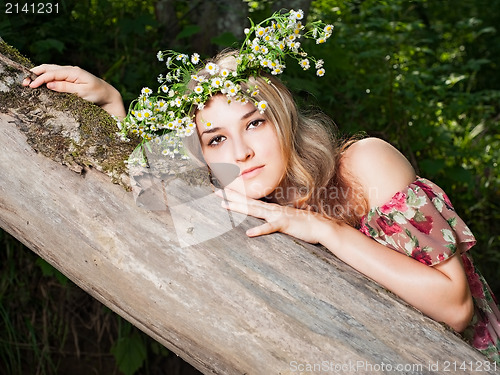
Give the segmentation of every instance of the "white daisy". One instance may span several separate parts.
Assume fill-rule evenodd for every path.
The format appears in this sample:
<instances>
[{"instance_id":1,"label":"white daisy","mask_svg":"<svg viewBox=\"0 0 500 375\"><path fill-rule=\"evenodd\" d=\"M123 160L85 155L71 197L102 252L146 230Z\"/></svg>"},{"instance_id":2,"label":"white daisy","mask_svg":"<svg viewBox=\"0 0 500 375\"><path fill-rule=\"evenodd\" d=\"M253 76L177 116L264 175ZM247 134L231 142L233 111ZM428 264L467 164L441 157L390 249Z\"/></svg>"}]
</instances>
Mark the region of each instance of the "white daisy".
<instances>
[{"instance_id":1,"label":"white daisy","mask_svg":"<svg viewBox=\"0 0 500 375\"><path fill-rule=\"evenodd\" d=\"M309 69L310 65L310 63L308 59L304 59L299 62L299 65L305 70Z\"/></svg>"},{"instance_id":2,"label":"white daisy","mask_svg":"<svg viewBox=\"0 0 500 375\"><path fill-rule=\"evenodd\" d=\"M145 87L141 90L141 94L145 96L150 96L148 95L152 94L152 90L150 88L146 87Z\"/></svg>"},{"instance_id":3,"label":"white daisy","mask_svg":"<svg viewBox=\"0 0 500 375\"><path fill-rule=\"evenodd\" d=\"M217 88L221 87L223 83L222 79L220 77L216 77L212 79L211 84L212 87Z\"/></svg>"},{"instance_id":4,"label":"white daisy","mask_svg":"<svg viewBox=\"0 0 500 375\"><path fill-rule=\"evenodd\" d=\"M219 70L219 66L213 63L208 63L205 68L208 71L210 75L215 75Z\"/></svg>"},{"instance_id":5,"label":"white daisy","mask_svg":"<svg viewBox=\"0 0 500 375\"><path fill-rule=\"evenodd\" d=\"M200 59L200 57L198 53L194 53L191 57L191 62L196 65L197 64L199 63Z\"/></svg>"},{"instance_id":6,"label":"white daisy","mask_svg":"<svg viewBox=\"0 0 500 375\"><path fill-rule=\"evenodd\" d=\"M264 100L261 101L257 103L257 108L259 109L260 113L262 113L266 110L267 106L267 102Z\"/></svg>"},{"instance_id":7,"label":"white daisy","mask_svg":"<svg viewBox=\"0 0 500 375\"><path fill-rule=\"evenodd\" d=\"M144 118L146 119L151 118L153 114L151 110L147 109L146 109L142 111L144 113L142 113Z\"/></svg>"}]
</instances>

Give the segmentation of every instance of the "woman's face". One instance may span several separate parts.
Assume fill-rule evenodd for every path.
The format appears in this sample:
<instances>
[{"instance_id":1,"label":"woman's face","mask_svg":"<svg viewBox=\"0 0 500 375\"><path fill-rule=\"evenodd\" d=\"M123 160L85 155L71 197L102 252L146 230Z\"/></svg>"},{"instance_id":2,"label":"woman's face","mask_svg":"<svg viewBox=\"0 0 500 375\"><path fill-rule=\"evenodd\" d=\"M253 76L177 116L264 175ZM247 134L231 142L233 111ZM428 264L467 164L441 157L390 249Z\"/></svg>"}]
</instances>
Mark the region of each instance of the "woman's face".
<instances>
[{"instance_id":1,"label":"woman's face","mask_svg":"<svg viewBox=\"0 0 500 375\"><path fill-rule=\"evenodd\" d=\"M198 111L196 115L196 122L204 158L209 166L213 166L212 171L220 180L227 180L227 176L219 177L226 172L219 167L225 164L231 164L239 167L239 175L230 171L237 168L227 168L227 173L232 173L236 179L226 186L254 199L259 199L273 192L284 176L286 165L280 146L275 126L267 120L265 116L259 112L253 103L242 104L234 101L228 103L225 95L216 95L208 102L203 110Z\"/></svg>"}]
</instances>

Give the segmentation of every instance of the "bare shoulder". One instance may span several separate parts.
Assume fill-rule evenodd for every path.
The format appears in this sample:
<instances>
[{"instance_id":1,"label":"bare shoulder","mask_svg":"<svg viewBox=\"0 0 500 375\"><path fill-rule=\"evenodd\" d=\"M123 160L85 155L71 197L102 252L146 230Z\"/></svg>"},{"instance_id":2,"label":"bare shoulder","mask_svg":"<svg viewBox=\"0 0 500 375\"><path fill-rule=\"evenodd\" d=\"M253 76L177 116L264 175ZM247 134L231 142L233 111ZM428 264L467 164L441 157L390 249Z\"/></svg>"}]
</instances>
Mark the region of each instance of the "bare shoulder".
<instances>
[{"instance_id":1,"label":"bare shoulder","mask_svg":"<svg viewBox=\"0 0 500 375\"><path fill-rule=\"evenodd\" d=\"M343 170L356 181L360 184L367 198L370 207L380 206L390 200L393 195L414 181L416 177L414 169L409 162L400 151L390 144L378 138L366 138L355 143L346 150L342 158L342 162Z\"/></svg>"}]
</instances>

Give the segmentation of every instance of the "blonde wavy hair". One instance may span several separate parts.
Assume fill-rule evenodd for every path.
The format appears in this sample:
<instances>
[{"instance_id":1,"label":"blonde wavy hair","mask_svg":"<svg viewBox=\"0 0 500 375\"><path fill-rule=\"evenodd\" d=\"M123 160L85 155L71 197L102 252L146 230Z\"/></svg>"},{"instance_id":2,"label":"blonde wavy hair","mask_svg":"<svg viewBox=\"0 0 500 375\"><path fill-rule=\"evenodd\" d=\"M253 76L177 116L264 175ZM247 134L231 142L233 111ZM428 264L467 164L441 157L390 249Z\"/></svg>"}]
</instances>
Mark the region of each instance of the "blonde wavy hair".
<instances>
[{"instance_id":1,"label":"blonde wavy hair","mask_svg":"<svg viewBox=\"0 0 500 375\"><path fill-rule=\"evenodd\" d=\"M263 115L274 125L280 142L281 151L287 163L284 177L271 196L266 198L271 199L282 205L291 205L298 208L307 208L355 227L359 225L361 218L368 212L368 204L359 186L349 173L342 168L342 154L348 146L355 142L357 138L345 139L338 137L336 127L330 118L319 112L303 113L299 111L291 93L286 86L272 75L250 77L247 83L241 85L241 93L257 86L260 93L252 99L265 100L268 105ZM223 51L210 61L231 71L236 71L237 51ZM188 139L186 145L191 157L204 164L204 160L199 143ZM208 76L208 72L201 70L199 76ZM191 82L187 88L194 89L196 82Z\"/></svg>"}]
</instances>

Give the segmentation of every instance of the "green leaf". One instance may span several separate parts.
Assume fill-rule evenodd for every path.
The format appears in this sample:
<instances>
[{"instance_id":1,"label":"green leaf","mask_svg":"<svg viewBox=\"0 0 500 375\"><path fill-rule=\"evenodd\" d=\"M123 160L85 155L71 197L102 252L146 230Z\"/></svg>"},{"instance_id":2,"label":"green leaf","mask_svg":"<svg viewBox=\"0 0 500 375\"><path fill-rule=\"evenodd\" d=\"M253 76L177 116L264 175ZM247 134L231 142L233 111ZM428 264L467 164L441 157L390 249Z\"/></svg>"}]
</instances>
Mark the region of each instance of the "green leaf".
<instances>
[{"instance_id":1,"label":"green leaf","mask_svg":"<svg viewBox=\"0 0 500 375\"><path fill-rule=\"evenodd\" d=\"M131 336L119 338L110 350L114 357L118 367L123 374L128 375L133 375L136 371L142 367L146 359L147 352L145 344L137 333L133 333Z\"/></svg>"},{"instance_id":2,"label":"green leaf","mask_svg":"<svg viewBox=\"0 0 500 375\"><path fill-rule=\"evenodd\" d=\"M211 39L211 42L219 46L226 47L231 47L235 45L239 40L235 37L233 33L229 32L225 32Z\"/></svg>"},{"instance_id":3,"label":"green leaf","mask_svg":"<svg viewBox=\"0 0 500 375\"><path fill-rule=\"evenodd\" d=\"M448 242L453 243L455 243L455 238L450 230L446 229L442 229L441 231L443 235L443 239Z\"/></svg>"},{"instance_id":4,"label":"green leaf","mask_svg":"<svg viewBox=\"0 0 500 375\"><path fill-rule=\"evenodd\" d=\"M443 169L445 165L445 161L442 159L426 159L419 162L419 165L422 171L424 171L426 175L434 176Z\"/></svg>"},{"instance_id":5,"label":"green leaf","mask_svg":"<svg viewBox=\"0 0 500 375\"><path fill-rule=\"evenodd\" d=\"M201 28L197 25L187 25L182 29L176 37L177 40L190 37L191 36L200 32Z\"/></svg>"},{"instance_id":6,"label":"green leaf","mask_svg":"<svg viewBox=\"0 0 500 375\"><path fill-rule=\"evenodd\" d=\"M41 53L52 50L56 50L57 52L62 53L65 47L64 43L58 40L50 38L44 40L40 40L32 44L32 48L39 53Z\"/></svg>"},{"instance_id":7,"label":"green leaf","mask_svg":"<svg viewBox=\"0 0 500 375\"><path fill-rule=\"evenodd\" d=\"M68 278L63 274L51 265L41 258L36 259L36 263L40 268L42 272L43 276L50 277L55 277L62 285L66 285L68 282Z\"/></svg>"},{"instance_id":8,"label":"green leaf","mask_svg":"<svg viewBox=\"0 0 500 375\"><path fill-rule=\"evenodd\" d=\"M455 227L457 223L457 218L455 217L453 217L447 220L447 221L451 228L455 228Z\"/></svg>"}]
</instances>

